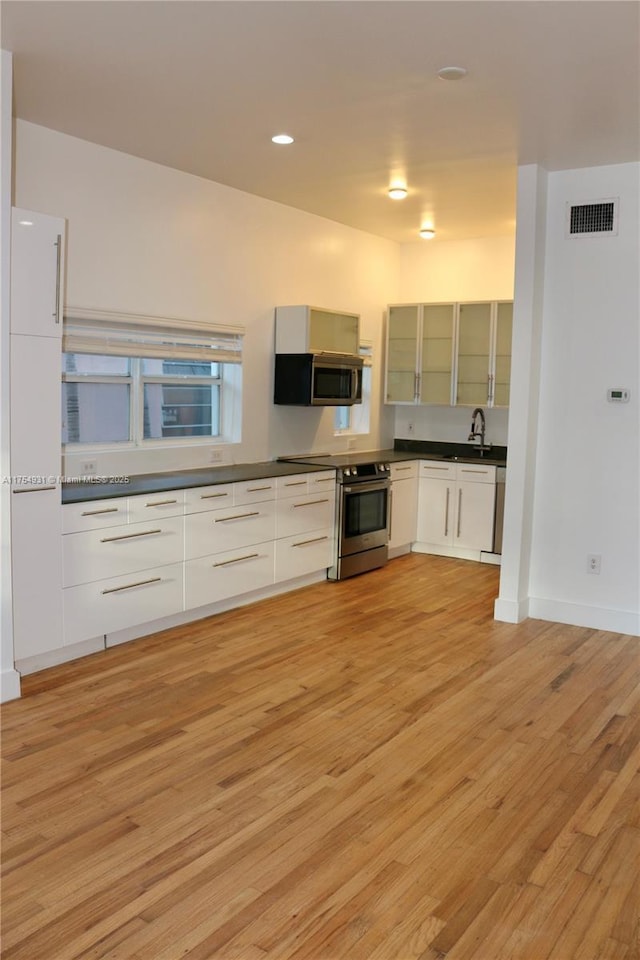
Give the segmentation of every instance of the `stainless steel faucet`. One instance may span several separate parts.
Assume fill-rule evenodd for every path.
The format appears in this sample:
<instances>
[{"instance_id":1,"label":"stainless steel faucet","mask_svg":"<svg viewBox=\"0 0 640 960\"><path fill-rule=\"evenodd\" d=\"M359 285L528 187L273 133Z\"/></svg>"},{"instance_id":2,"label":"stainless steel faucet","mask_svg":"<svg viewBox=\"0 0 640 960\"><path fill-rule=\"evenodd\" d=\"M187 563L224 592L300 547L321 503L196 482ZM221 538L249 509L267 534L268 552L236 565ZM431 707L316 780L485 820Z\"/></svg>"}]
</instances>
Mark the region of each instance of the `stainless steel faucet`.
<instances>
[{"instance_id":1,"label":"stainless steel faucet","mask_svg":"<svg viewBox=\"0 0 640 960\"><path fill-rule=\"evenodd\" d=\"M485 436L486 424L484 412L482 408L475 408L472 415L471 431L467 440L472 441L479 437L480 439L480 445L474 449L479 451L480 457L486 451L491 449L491 445L485 445ZM478 419L480 424L480 429L478 429Z\"/></svg>"}]
</instances>

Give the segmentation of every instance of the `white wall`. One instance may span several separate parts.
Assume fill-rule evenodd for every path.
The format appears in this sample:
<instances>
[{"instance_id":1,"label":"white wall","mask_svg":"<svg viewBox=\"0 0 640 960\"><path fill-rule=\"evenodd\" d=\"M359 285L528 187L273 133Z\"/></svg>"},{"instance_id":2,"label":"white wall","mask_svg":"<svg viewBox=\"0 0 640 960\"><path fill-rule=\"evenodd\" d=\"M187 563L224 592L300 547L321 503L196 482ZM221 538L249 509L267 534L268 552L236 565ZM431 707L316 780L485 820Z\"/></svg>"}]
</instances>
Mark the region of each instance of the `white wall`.
<instances>
[{"instance_id":1,"label":"white wall","mask_svg":"<svg viewBox=\"0 0 640 960\"><path fill-rule=\"evenodd\" d=\"M640 633L640 397L639 364L640 164L628 164L549 174L548 185L544 296L533 534L530 564L529 613L533 616L631 633ZM619 196L620 211L618 236L566 238L565 233L565 204L587 202ZM606 390L617 385L631 388L631 402L622 406L606 402ZM587 554L602 556L602 572L598 577L587 573Z\"/></svg>"},{"instance_id":2,"label":"white wall","mask_svg":"<svg viewBox=\"0 0 640 960\"><path fill-rule=\"evenodd\" d=\"M361 313L361 336L374 342L376 370L370 435L354 441L363 449L388 446L393 438L393 421L388 412L380 418L380 382L383 359L382 324L385 305L398 294L399 250L395 243L209 181L73 138L20 120L16 125L16 205L68 218L66 302L74 306L242 325L246 327L242 442L227 449L226 461L241 462L268 460L282 453L347 449L347 439L333 437L333 411L276 407L272 405L273 321L275 305L303 303ZM145 455L144 466L129 455L111 455L98 461L97 473L146 472L209 462L207 448L195 447L177 461L175 452L165 450ZM64 472L75 472L69 457Z\"/></svg>"},{"instance_id":3,"label":"white wall","mask_svg":"<svg viewBox=\"0 0 640 960\"><path fill-rule=\"evenodd\" d=\"M399 302L447 302L503 299L508 300L513 297L515 244L514 235L461 241L440 241L436 239L403 245L401 249ZM400 438L465 442L469 433L471 411L467 408L396 406L394 436ZM488 442L503 445L507 443L508 416L507 410L486 410Z\"/></svg>"}]
</instances>

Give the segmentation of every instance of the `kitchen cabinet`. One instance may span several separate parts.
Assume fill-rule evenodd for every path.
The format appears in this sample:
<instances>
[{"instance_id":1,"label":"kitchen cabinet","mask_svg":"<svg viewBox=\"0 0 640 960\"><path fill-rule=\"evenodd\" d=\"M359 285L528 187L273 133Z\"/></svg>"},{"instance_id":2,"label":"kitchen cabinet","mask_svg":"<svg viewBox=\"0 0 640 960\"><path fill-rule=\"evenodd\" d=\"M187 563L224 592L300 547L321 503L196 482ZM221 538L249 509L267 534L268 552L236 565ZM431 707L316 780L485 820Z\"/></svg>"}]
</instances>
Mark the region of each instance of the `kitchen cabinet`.
<instances>
[{"instance_id":1,"label":"kitchen cabinet","mask_svg":"<svg viewBox=\"0 0 640 960\"><path fill-rule=\"evenodd\" d=\"M391 489L391 514L389 544L389 554L390 558L409 552L412 544L416 539L418 490L418 461L412 461L392 463L390 467Z\"/></svg>"},{"instance_id":2,"label":"kitchen cabinet","mask_svg":"<svg viewBox=\"0 0 640 960\"><path fill-rule=\"evenodd\" d=\"M278 479L275 556L275 583L281 582L328 568L334 563L335 536L334 525L336 489L336 474L334 470L291 476Z\"/></svg>"},{"instance_id":3,"label":"kitchen cabinet","mask_svg":"<svg viewBox=\"0 0 640 960\"><path fill-rule=\"evenodd\" d=\"M438 553L480 560L480 553L492 551L495 505L496 467L491 465L421 461L420 468L417 531L417 541L422 552Z\"/></svg>"},{"instance_id":4,"label":"kitchen cabinet","mask_svg":"<svg viewBox=\"0 0 640 960\"><path fill-rule=\"evenodd\" d=\"M17 663L63 647L62 567L61 456L61 318L60 313L63 295L64 220L15 209L12 218L10 348L10 435L13 627L14 659Z\"/></svg>"},{"instance_id":5,"label":"kitchen cabinet","mask_svg":"<svg viewBox=\"0 0 640 960\"><path fill-rule=\"evenodd\" d=\"M508 406L510 376L513 303L506 302L460 303L458 309L458 329L456 343L456 385L455 400L457 405L482 406Z\"/></svg>"},{"instance_id":6,"label":"kitchen cabinet","mask_svg":"<svg viewBox=\"0 0 640 960\"><path fill-rule=\"evenodd\" d=\"M65 260L65 220L13 207L12 214L11 258L11 309L10 330L12 334L53 337L61 339Z\"/></svg>"},{"instance_id":7,"label":"kitchen cabinet","mask_svg":"<svg viewBox=\"0 0 640 960\"><path fill-rule=\"evenodd\" d=\"M360 343L360 315L301 305L289 306L277 307L275 315L276 330L275 341L275 352L286 354L331 352L358 356Z\"/></svg>"},{"instance_id":8,"label":"kitchen cabinet","mask_svg":"<svg viewBox=\"0 0 640 960\"><path fill-rule=\"evenodd\" d=\"M478 303L402 304L389 306L387 317L387 336L385 402L389 403L487 406L508 406L511 357L512 303L494 301Z\"/></svg>"},{"instance_id":9,"label":"kitchen cabinet","mask_svg":"<svg viewBox=\"0 0 640 960\"><path fill-rule=\"evenodd\" d=\"M455 304L405 304L388 307L387 326L387 352L385 398L387 403L436 404L450 405L452 400L453 353L456 315Z\"/></svg>"}]
</instances>

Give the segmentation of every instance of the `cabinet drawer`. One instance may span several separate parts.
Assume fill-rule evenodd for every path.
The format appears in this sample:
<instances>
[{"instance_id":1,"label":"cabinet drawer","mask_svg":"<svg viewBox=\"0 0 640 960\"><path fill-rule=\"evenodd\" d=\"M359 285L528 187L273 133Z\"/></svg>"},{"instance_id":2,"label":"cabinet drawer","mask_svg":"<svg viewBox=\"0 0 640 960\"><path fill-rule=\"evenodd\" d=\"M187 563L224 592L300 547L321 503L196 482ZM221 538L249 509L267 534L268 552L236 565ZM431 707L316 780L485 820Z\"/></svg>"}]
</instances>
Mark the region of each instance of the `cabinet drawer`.
<instances>
[{"instance_id":1,"label":"cabinet drawer","mask_svg":"<svg viewBox=\"0 0 640 960\"><path fill-rule=\"evenodd\" d=\"M62 515L63 533L65 534L91 530L120 525L128 522L128 501L126 497L62 505Z\"/></svg>"},{"instance_id":2,"label":"cabinet drawer","mask_svg":"<svg viewBox=\"0 0 640 960\"><path fill-rule=\"evenodd\" d=\"M185 495L183 490L175 490L152 495L148 494L129 498L128 503L128 518L130 523L169 516L181 516L184 511Z\"/></svg>"},{"instance_id":3,"label":"cabinet drawer","mask_svg":"<svg viewBox=\"0 0 640 960\"><path fill-rule=\"evenodd\" d=\"M275 478L268 478L268 479L248 481L235 483L233 492L234 500L234 505L240 505L276 499L276 483Z\"/></svg>"},{"instance_id":4,"label":"cabinet drawer","mask_svg":"<svg viewBox=\"0 0 640 960\"><path fill-rule=\"evenodd\" d=\"M255 590L272 584L274 580L274 545L272 540L248 548L238 549L187 561L185 565L185 608L189 609Z\"/></svg>"},{"instance_id":5,"label":"cabinet drawer","mask_svg":"<svg viewBox=\"0 0 640 960\"><path fill-rule=\"evenodd\" d=\"M275 502L268 501L263 503L237 506L211 511L205 514L196 514L185 518L185 555L188 560L275 539Z\"/></svg>"},{"instance_id":6,"label":"cabinet drawer","mask_svg":"<svg viewBox=\"0 0 640 960\"><path fill-rule=\"evenodd\" d=\"M183 567L182 562L136 572L135 576L127 575L69 587L63 591L65 644L69 645L107 633L117 631L179 612L183 609Z\"/></svg>"},{"instance_id":7,"label":"cabinet drawer","mask_svg":"<svg viewBox=\"0 0 640 960\"><path fill-rule=\"evenodd\" d=\"M492 465L487 465L459 463L457 466L457 481L479 482L495 484L496 476L496 467Z\"/></svg>"},{"instance_id":8,"label":"cabinet drawer","mask_svg":"<svg viewBox=\"0 0 640 960\"><path fill-rule=\"evenodd\" d=\"M280 500L286 498L299 496L308 492L308 474L302 475L295 475L280 477L276 478L276 498Z\"/></svg>"},{"instance_id":9,"label":"cabinet drawer","mask_svg":"<svg viewBox=\"0 0 640 960\"><path fill-rule=\"evenodd\" d=\"M291 498L278 503L276 523L276 538L288 537L302 533L332 526L334 514L334 496L333 491L325 492L321 491L301 497Z\"/></svg>"},{"instance_id":10,"label":"cabinet drawer","mask_svg":"<svg viewBox=\"0 0 640 960\"><path fill-rule=\"evenodd\" d=\"M332 496L335 490L336 482L336 470L332 470L308 474L308 489L309 493L331 492Z\"/></svg>"},{"instance_id":11,"label":"cabinet drawer","mask_svg":"<svg viewBox=\"0 0 640 960\"><path fill-rule=\"evenodd\" d=\"M275 581L279 582L316 572L324 570L332 565L334 561L334 537L333 528L325 528L306 535L298 535L278 540L275 545Z\"/></svg>"},{"instance_id":12,"label":"cabinet drawer","mask_svg":"<svg viewBox=\"0 0 640 960\"><path fill-rule=\"evenodd\" d=\"M159 520L152 518L144 523L135 523L103 530L69 534L63 537L63 571L65 587L125 575L157 566L182 561L184 545L183 518L170 518Z\"/></svg>"},{"instance_id":13,"label":"cabinet drawer","mask_svg":"<svg viewBox=\"0 0 640 960\"><path fill-rule=\"evenodd\" d=\"M390 477L392 481L406 479L415 479L418 475L418 461L414 461L391 463L390 466Z\"/></svg>"},{"instance_id":14,"label":"cabinet drawer","mask_svg":"<svg viewBox=\"0 0 640 960\"><path fill-rule=\"evenodd\" d=\"M208 511L233 504L233 484L229 483L227 484L211 485L201 487L191 488L184 491L185 499L185 513L188 514L204 511Z\"/></svg>"},{"instance_id":15,"label":"cabinet drawer","mask_svg":"<svg viewBox=\"0 0 640 960\"><path fill-rule=\"evenodd\" d=\"M420 461L419 476L437 479L448 479L455 480L456 476L456 463L447 463L439 461Z\"/></svg>"}]
</instances>

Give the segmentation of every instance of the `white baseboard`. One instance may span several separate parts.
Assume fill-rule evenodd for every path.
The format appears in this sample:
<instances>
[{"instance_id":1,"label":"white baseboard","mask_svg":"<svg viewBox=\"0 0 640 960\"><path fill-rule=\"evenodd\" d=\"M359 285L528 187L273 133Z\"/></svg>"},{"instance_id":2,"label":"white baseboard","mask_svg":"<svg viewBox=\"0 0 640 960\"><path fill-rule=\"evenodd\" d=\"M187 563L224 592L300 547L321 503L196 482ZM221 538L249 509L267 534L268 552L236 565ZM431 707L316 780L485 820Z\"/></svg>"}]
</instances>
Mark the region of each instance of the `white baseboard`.
<instances>
[{"instance_id":1,"label":"white baseboard","mask_svg":"<svg viewBox=\"0 0 640 960\"><path fill-rule=\"evenodd\" d=\"M478 550L473 550L465 548L436 545L423 542L415 542L412 547L412 551L415 552L446 557L481 562L482 552Z\"/></svg>"},{"instance_id":2,"label":"white baseboard","mask_svg":"<svg viewBox=\"0 0 640 960\"><path fill-rule=\"evenodd\" d=\"M16 699L20 698L21 694L20 683L20 675L15 669L3 670L0 674L0 702L4 703Z\"/></svg>"},{"instance_id":3,"label":"white baseboard","mask_svg":"<svg viewBox=\"0 0 640 960\"><path fill-rule=\"evenodd\" d=\"M16 661L16 667L21 675L26 675L64 663L104 650L105 644L104 636L93 638L82 641Z\"/></svg>"},{"instance_id":4,"label":"white baseboard","mask_svg":"<svg viewBox=\"0 0 640 960\"><path fill-rule=\"evenodd\" d=\"M530 615L529 610L529 602L528 598L520 600L509 600L497 598L494 603L494 619L500 621L510 623L519 623L526 619Z\"/></svg>"},{"instance_id":5,"label":"white baseboard","mask_svg":"<svg viewBox=\"0 0 640 960\"><path fill-rule=\"evenodd\" d=\"M531 597L529 601L529 616L538 619L600 630L627 635L640 636L640 614L636 611L630 611L599 607L541 598Z\"/></svg>"}]
</instances>

